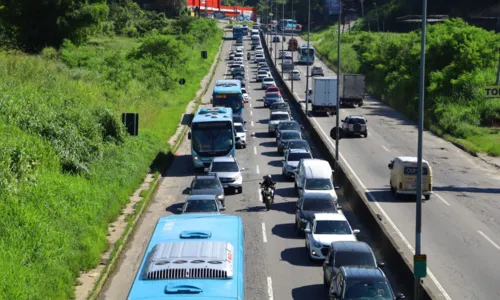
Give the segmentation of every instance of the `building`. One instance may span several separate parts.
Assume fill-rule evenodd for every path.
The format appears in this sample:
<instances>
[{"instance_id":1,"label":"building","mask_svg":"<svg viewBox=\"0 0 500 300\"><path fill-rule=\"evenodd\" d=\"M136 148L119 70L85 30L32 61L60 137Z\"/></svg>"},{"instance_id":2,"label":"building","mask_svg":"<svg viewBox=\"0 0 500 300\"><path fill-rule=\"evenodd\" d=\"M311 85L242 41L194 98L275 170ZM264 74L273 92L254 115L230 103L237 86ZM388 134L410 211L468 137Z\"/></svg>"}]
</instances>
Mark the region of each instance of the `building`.
<instances>
[{"instance_id":1,"label":"building","mask_svg":"<svg viewBox=\"0 0 500 300\"><path fill-rule=\"evenodd\" d=\"M205 14L212 15L217 18L233 17L242 20L256 21L256 16L257 12L255 8L251 7L237 6L226 6L222 4L222 0L187 0L187 8L191 11L195 11L198 6L201 14Z\"/></svg>"}]
</instances>

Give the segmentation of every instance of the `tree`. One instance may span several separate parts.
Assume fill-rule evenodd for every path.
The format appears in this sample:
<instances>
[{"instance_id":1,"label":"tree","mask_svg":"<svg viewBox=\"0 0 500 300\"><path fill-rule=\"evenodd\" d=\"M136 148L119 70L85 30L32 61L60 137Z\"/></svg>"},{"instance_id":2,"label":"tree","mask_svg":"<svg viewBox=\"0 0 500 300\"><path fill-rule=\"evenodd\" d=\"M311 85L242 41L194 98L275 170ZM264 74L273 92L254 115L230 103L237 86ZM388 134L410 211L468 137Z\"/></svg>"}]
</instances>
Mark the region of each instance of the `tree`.
<instances>
[{"instance_id":1,"label":"tree","mask_svg":"<svg viewBox=\"0 0 500 300\"><path fill-rule=\"evenodd\" d=\"M76 45L86 42L92 33L99 30L101 22L106 20L108 13L108 7L105 0L38 0L34 1L30 0L0 0L0 22L5 31L6 36L10 38L20 48L28 52L38 52L47 46L53 46L57 48L61 45L64 39L69 39Z\"/></svg>"}]
</instances>

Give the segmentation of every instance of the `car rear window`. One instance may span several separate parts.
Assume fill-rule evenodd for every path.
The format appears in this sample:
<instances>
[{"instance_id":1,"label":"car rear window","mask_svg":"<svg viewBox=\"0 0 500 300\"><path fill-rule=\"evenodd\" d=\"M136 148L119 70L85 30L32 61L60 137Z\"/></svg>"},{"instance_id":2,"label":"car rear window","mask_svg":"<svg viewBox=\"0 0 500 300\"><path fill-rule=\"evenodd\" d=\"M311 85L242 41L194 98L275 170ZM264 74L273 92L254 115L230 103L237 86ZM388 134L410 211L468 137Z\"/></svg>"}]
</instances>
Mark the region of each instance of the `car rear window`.
<instances>
[{"instance_id":1,"label":"car rear window","mask_svg":"<svg viewBox=\"0 0 500 300\"><path fill-rule=\"evenodd\" d=\"M355 252L349 251L343 252L336 252L334 259L334 263L337 268L344 266L354 266L352 265L361 266L369 266L376 267L376 264L372 254L369 252Z\"/></svg>"},{"instance_id":2,"label":"car rear window","mask_svg":"<svg viewBox=\"0 0 500 300\"><path fill-rule=\"evenodd\" d=\"M303 208L304 211L335 211L336 209L335 205L334 205L333 201L326 200L321 198L317 198L307 199L307 197L304 201Z\"/></svg>"},{"instance_id":3,"label":"car rear window","mask_svg":"<svg viewBox=\"0 0 500 300\"><path fill-rule=\"evenodd\" d=\"M288 114L272 114L271 116L271 120L287 120L289 119Z\"/></svg>"},{"instance_id":4,"label":"car rear window","mask_svg":"<svg viewBox=\"0 0 500 300\"><path fill-rule=\"evenodd\" d=\"M282 133L280 138L283 140L299 139L301 138L300 133L295 131L290 131L292 132L284 132Z\"/></svg>"},{"instance_id":5,"label":"car rear window","mask_svg":"<svg viewBox=\"0 0 500 300\"><path fill-rule=\"evenodd\" d=\"M305 159L312 158L310 154L308 153L290 153L288 156L288 161L300 161L301 159Z\"/></svg>"},{"instance_id":6,"label":"car rear window","mask_svg":"<svg viewBox=\"0 0 500 300\"><path fill-rule=\"evenodd\" d=\"M366 124L365 119L355 118L351 118L350 120L349 118L347 123L349 124L353 124L357 123L362 124Z\"/></svg>"},{"instance_id":7,"label":"car rear window","mask_svg":"<svg viewBox=\"0 0 500 300\"><path fill-rule=\"evenodd\" d=\"M193 187L195 189L217 189L222 188L218 179L197 179L194 184Z\"/></svg>"}]
</instances>

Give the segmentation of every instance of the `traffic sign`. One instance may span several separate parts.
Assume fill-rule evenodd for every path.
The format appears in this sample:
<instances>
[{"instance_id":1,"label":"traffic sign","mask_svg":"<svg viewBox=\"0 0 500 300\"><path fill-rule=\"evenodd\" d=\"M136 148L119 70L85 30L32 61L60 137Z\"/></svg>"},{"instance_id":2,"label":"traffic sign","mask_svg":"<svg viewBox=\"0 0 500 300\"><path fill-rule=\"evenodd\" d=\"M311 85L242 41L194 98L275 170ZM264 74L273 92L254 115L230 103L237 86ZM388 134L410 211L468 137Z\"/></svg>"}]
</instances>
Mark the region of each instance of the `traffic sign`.
<instances>
[{"instance_id":1,"label":"traffic sign","mask_svg":"<svg viewBox=\"0 0 500 300\"><path fill-rule=\"evenodd\" d=\"M201 56L203 59L207 59L208 55L208 52L206 50L202 50L204 51L201 51Z\"/></svg>"},{"instance_id":2,"label":"traffic sign","mask_svg":"<svg viewBox=\"0 0 500 300\"><path fill-rule=\"evenodd\" d=\"M419 255L414 255L414 277L417 278L425 278L427 274L427 267L426 256L425 254L421 254Z\"/></svg>"},{"instance_id":3,"label":"traffic sign","mask_svg":"<svg viewBox=\"0 0 500 300\"><path fill-rule=\"evenodd\" d=\"M488 98L500 98L500 86L488 86L484 87L484 96Z\"/></svg>"},{"instance_id":4,"label":"traffic sign","mask_svg":"<svg viewBox=\"0 0 500 300\"><path fill-rule=\"evenodd\" d=\"M182 85L184 85L186 81L184 78L180 78L179 80L179 84Z\"/></svg>"}]
</instances>

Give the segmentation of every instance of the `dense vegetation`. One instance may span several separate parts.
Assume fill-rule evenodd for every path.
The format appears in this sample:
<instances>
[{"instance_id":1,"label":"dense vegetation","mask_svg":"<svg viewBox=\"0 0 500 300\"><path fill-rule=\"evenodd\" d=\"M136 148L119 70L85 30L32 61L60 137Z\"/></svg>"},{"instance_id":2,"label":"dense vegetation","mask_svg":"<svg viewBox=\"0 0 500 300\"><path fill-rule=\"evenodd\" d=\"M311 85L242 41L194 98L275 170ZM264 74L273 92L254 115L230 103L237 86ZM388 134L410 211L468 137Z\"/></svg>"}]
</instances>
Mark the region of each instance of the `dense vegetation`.
<instances>
[{"instance_id":1,"label":"dense vegetation","mask_svg":"<svg viewBox=\"0 0 500 300\"><path fill-rule=\"evenodd\" d=\"M94 267L99 263L100 255L107 247L106 237L108 224L116 218L132 193L139 185L156 155L162 151L168 151L167 140L174 133L187 104L193 98L216 55L222 35L214 21L205 19L183 18L169 21L162 15L144 12L128 1L106 8L110 14L86 44L76 45L67 39L61 42L60 48L44 48L40 55L29 55L13 50L0 50L0 286L0 299L67 299L72 297L73 289L80 271ZM138 112L140 116L139 137L128 137L119 120L121 112ZM176 83L179 77L186 77L186 85L182 88ZM208 50L209 58L205 60L201 58L200 50Z\"/></svg>"},{"instance_id":2,"label":"dense vegetation","mask_svg":"<svg viewBox=\"0 0 500 300\"><path fill-rule=\"evenodd\" d=\"M461 144L472 151L485 152L496 156L500 155L500 99L488 100L483 97L482 87L495 84L500 37L492 32L468 25L457 18L428 28L426 67L426 75L425 126L435 132ZM366 75L369 91L386 103L403 113L413 120L417 120L420 53L420 32L402 33L371 33L359 31L341 35L341 70L347 73L362 73ZM337 66L336 29L331 28L313 36L317 41L315 45L319 53L326 57L332 66Z\"/></svg>"}]
</instances>

